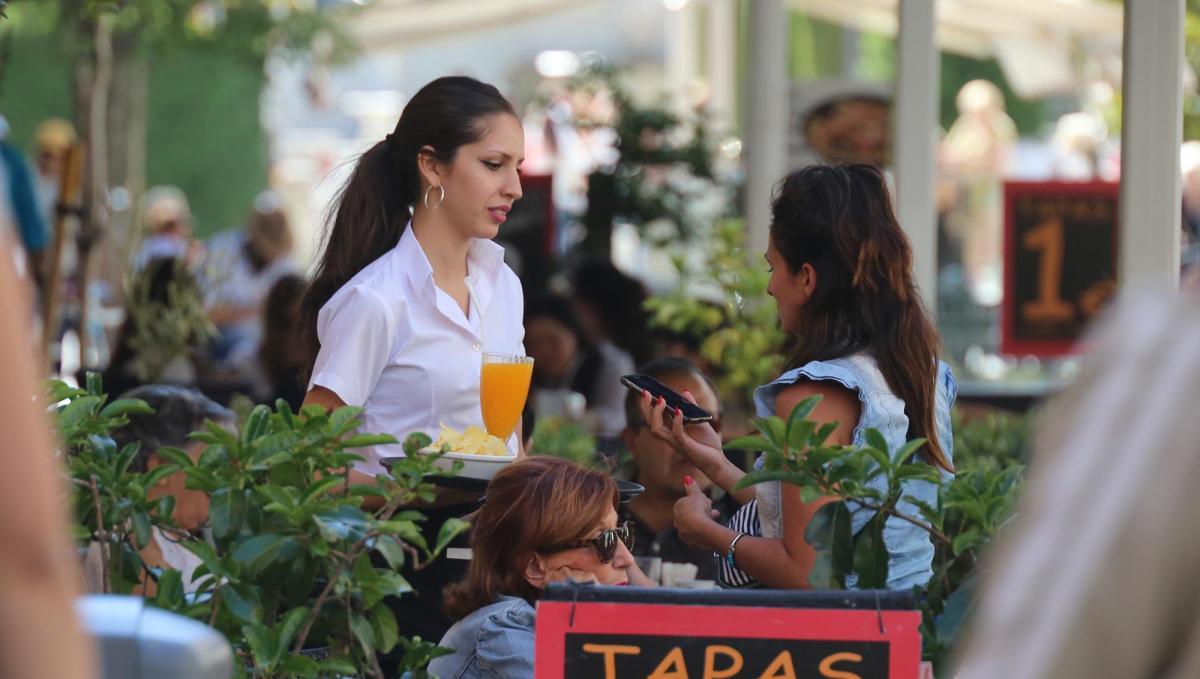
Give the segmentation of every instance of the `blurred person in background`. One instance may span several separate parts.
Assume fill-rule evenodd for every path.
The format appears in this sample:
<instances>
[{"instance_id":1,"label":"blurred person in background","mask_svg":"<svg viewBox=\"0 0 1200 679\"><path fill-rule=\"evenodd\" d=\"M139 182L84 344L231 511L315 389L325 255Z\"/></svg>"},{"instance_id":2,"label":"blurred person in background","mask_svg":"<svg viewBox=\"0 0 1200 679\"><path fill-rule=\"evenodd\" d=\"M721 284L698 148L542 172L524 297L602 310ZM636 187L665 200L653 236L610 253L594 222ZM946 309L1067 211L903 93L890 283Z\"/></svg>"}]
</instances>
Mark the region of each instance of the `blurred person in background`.
<instances>
[{"instance_id":1,"label":"blurred person in background","mask_svg":"<svg viewBox=\"0 0 1200 679\"><path fill-rule=\"evenodd\" d=\"M261 401L271 405L278 399L284 399L294 411L298 411L304 399L305 392L302 376L306 368L304 348L293 340L300 329L300 301L308 281L296 274L286 274L275 282L266 296L262 321L262 339L257 351L258 365L269 391L259 396Z\"/></svg>"},{"instance_id":2,"label":"blurred person in background","mask_svg":"<svg viewBox=\"0 0 1200 679\"><path fill-rule=\"evenodd\" d=\"M148 415L136 414L128 416L129 423L112 433L118 449L135 442L140 444L140 449L130 466L133 471L145 472L165 463L155 452L164 447L180 448L197 463L206 446L205 442L191 440L188 435L202 429L207 420L233 431L236 427L234 414L193 388L157 384L138 387L122 394L120 399L142 399L156 412ZM209 519L209 497L204 491L185 488L185 473L177 472L146 489L146 497L152 500L169 495L176 499L171 517L182 534L169 536L157 527L152 528L150 543L139 553L147 569L172 568L181 573L184 592L195 592L201 582L193 578L194 572L202 563L199 557L178 542L189 534L197 534ZM98 546L94 543L88 551L86 566L87 586L91 592L101 592L103 587L102 562ZM154 596L156 589L156 573L142 570L142 588L133 590L135 595Z\"/></svg>"},{"instance_id":3,"label":"blurred person in background","mask_svg":"<svg viewBox=\"0 0 1200 679\"><path fill-rule=\"evenodd\" d=\"M551 395L560 392L574 392L585 396L587 413L597 434L617 437L625 425L625 390L620 381L620 376L634 372L634 364L630 356L609 343L593 345L568 298L552 293L543 293L530 300L525 310L525 344L528 354L535 359L533 371L533 389L535 397L539 392Z\"/></svg>"},{"instance_id":4,"label":"blurred person in background","mask_svg":"<svg viewBox=\"0 0 1200 679\"><path fill-rule=\"evenodd\" d=\"M174 186L157 186L148 190L143 200L142 216L146 232L133 259L133 271L141 271L153 260L168 258L180 259L189 266L195 264L202 250L201 244L193 238L192 215L187 197L182 190Z\"/></svg>"},{"instance_id":5,"label":"blurred person in background","mask_svg":"<svg viewBox=\"0 0 1200 679\"><path fill-rule=\"evenodd\" d=\"M688 459L651 433L642 418L639 394L631 390L626 395L626 426L622 433L622 440L633 461L632 480L645 487L643 493L619 508L620 520L631 522L635 538L632 550L643 571L653 579L658 572L660 584L670 586L680 580L716 580L716 561L711 550L699 549L683 542L673 524L675 504L685 496L685 479L691 477L704 493L714 490L712 482ZM710 380L691 363L679 358L661 358L642 365L637 372L652 377L677 393L689 392L699 406L714 416L714 422L719 432L720 406L717 394ZM738 505L732 497L716 489L719 496L712 507L719 511L716 520L723 523Z\"/></svg>"},{"instance_id":6,"label":"blurred person in background","mask_svg":"<svg viewBox=\"0 0 1200 679\"><path fill-rule=\"evenodd\" d=\"M19 246L24 256L19 259L18 275L24 277L28 269L28 261L37 262L48 241L49 232L45 216L40 208L33 177L22 153L7 141L9 126L6 119L0 116L0 224L14 226L20 240L13 243ZM39 269L35 265L34 274Z\"/></svg>"},{"instance_id":7,"label":"blurred person in background","mask_svg":"<svg viewBox=\"0 0 1200 679\"><path fill-rule=\"evenodd\" d=\"M52 452L52 438L44 406L33 396L39 392L34 366L39 365L28 330L29 308L21 293L12 267L11 242L0 230L0 373L6 377L0 392L0 438L3 442L4 474L0 475L0 676L27 679L86 679L95 676L95 653L76 616L74 601L82 578L69 535L65 489Z\"/></svg>"},{"instance_id":8,"label":"blurred person in background","mask_svg":"<svg viewBox=\"0 0 1200 679\"><path fill-rule=\"evenodd\" d=\"M1200 399L1200 290L1193 288L1182 294L1133 293L1122 299L1086 342L1089 349L1081 375L1041 413L1029 475L1011 532L998 543L990 560L959 676L968 679L1091 679L1105 677L1128 679L1186 679L1200 676L1200 545L1194 522L1200 511L1200 418L1195 417L1195 405Z\"/></svg>"},{"instance_id":9,"label":"blurred person in background","mask_svg":"<svg viewBox=\"0 0 1200 679\"><path fill-rule=\"evenodd\" d=\"M48 225L54 225L61 189L62 174L70 150L77 140L75 129L68 121L58 118L50 118L39 124L34 135L34 157L35 181L38 203L44 222Z\"/></svg>"},{"instance_id":10,"label":"blurred person in background","mask_svg":"<svg viewBox=\"0 0 1200 679\"><path fill-rule=\"evenodd\" d=\"M610 354L613 350L625 352L635 364L642 364L653 358L654 350L647 311L644 307L647 297L646 289L641 282L621 271L607 258L597 258L585 262L574 271L571 278L572 297L578 317L592 344Z\"/></svg>"},{"instance_id":11,"label":"blurred person in background","mask_svg":"<svg viewBox=\"0 0 1200 679\"><path fill-rule=\"evenodd\" d=\"M275 194L269 192L258 195L244 229L222 233L212 239L206 251L202 277L210 317L217 329L218 335L214 342L214 357L220 366L239 371L251 369L263 336L264 303L273 285L282 278L298 271L298 266L292 257L293 235L281 203Z\"/></svg>"},{"instance_id":12,"label":"blurred person in background","mask_svg":"<svg viewBox=\"0 0 1200 679\"><path fill-rule=\"evenodd\" d=\"M1088 112L1073 112L1062 115L1057 121L1052 139L1054 153L1053 172L1056 179L1071 181L1089 181L1099 179L1113 179L1104 176L1102 156L1108 136L1107 124L1098 115Z\"/></svg>"},{"instance_id":13,"label":"blurred person in background","mask_svg":"<svg viewBox=\"0 0 1200 679\"><path fill-rule=\"evenodd\" d=\"M1003 226L1002 185L1008 171L1009 159L1018 136L1016 125L1007 114L1003 93L994 83L978 79L965 83L955 99L959 114L946 134L939 150L942 173L947 183L953 186L953 196L945 222L949 236L958 242L968 290L977 305L992 306L998 304L1002 296L1002 254Z\"/></svg>"}]
</instances>

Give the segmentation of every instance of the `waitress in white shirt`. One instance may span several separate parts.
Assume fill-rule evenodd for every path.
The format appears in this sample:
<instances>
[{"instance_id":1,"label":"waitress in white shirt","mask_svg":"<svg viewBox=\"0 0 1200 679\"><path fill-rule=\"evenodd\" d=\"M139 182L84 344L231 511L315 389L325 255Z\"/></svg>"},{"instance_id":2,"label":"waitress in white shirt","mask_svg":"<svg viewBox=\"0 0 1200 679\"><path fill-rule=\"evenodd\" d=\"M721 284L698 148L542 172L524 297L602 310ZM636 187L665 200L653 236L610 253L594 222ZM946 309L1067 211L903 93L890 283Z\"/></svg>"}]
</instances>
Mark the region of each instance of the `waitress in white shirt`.
<instances>
[{"instance_id":1,"label":"waitress in white shirt","mask_svg":"<svg viewBox=\"0 0 1200 679\"><path fill-rule=\"evenodd\" d=\"M482 423L479 394L482 351L523 355L523 297L519 279L503 262L503 248L493 242L514 202L522 196L518 172L524 153L523 130L511 104L494 87L466 77L442 77L424 86L407 104L394 131L363 154L340 195L317 271L301 302L302 337L312 366L305 403L335 408L346 404L364 407L363 432L392 434L400 440L418 430L436 436L441 422L458 429ZM360 483L384 471L379 459L404 454L398 444L359 451L367 459L356 465ZM510 449L518 451L517 435L509 440Z\"/></svg>"}]
</instances>

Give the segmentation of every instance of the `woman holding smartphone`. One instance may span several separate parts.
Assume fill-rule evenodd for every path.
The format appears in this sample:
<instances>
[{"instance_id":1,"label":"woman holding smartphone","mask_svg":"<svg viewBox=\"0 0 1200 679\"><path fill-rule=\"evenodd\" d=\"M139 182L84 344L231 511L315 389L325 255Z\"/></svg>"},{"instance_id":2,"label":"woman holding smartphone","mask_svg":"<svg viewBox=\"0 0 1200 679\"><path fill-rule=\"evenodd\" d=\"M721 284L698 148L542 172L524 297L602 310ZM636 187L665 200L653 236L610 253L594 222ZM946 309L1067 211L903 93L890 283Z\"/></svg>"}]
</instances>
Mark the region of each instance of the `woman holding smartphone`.
<instances>
[{"instance_id":1,"label":"woman holding smartphone","mask_svg":"<svg viewBox=\"0 0 1200 679\"><path fill-rule=\"evenodd\" d=\"M441 423L460 429L481 423L480 378L483 352L523 355L523 294L518 278L503 261L503 249L493 241L513 204L522 194L518 171L524 156L524 132L511 104L492 86L467 77L445 77L430 82L409 100L393 132L363 153L335 205L325 250L301 304L302 339L311 369L305 403L335 408L348 404L364 407L363 431L404 437L415 431L437 435ZM384 472L380 458L404 455L399 444L365 449L356 470L360 483ZM518 452L517 437L509 437L509 449Z\"/></svg>"},{"instance_id":2,"label":"woman holding smartphone","mask_svg":"<svg viewBox=\"0 0 1200 679\"><path fill-rule=\"evenodd\" d=\"M879 429L893 451L910 439L925 438L930 442L917 453L919 460L941 469L943 483L952 474L950 411L957 389L949 368L938 360L939 338L913 283L911 247L895 218L882 174L868 165L814 166L799 169L781 182L774 201L766 261L771 273L767 292L777 301L781 326L793 339L788 371L754 392L756 415L787 417L800 402L812 396L823 397L810 418L839 424L830 440L843 445L862 445L867 428ZM740 586L755 583L775 588L806 588L816 554L804 537L809 521L825 500L804 503L798 486L773 482L735 490L743 472L727 460L721 449L721 439L708 424L684 426L684 412L664 422L665 403L644 392L641 409L652 431L690 459L706 476L757 511L759 531L724 527L710 518L711 504L693 482L675 508L675 526L684 540L718 553L722 560L722 584ZM925 584L932 575L933 546L924 530L893 517L884 526L884 540L889 552L888 588L903 589ZM912 516L919 513L912 501L935 502L937 489L933 482L910 480L905 485L900 507ZM874 513L851 505L853 533L862 529Z\"/></svg>"}]
</instances>

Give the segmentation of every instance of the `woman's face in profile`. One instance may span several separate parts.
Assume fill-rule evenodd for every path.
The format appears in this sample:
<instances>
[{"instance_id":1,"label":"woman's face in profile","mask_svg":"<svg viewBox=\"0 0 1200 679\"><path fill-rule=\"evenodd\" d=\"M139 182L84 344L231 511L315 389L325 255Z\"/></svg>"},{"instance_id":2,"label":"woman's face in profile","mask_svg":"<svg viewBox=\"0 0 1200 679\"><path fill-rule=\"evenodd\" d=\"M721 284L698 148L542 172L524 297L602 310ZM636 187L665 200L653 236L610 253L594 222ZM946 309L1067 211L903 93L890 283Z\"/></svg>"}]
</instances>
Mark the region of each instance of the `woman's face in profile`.
<instances>
[{"instance_id":1,"label":"woman's face in profile","mask_svg":"<svg viewBox=\"0 0 1200 679\"><path fill-rule=\"evenodd\" d=\"M564 380L571 368L578 350L578 342L571 329L554 319L547 317L533 317L526 322L525 347L528 355L535 359L534 371L541 380L554 383Z\"/></svg>"},{"instance_id":2,"label":"woman's face in profile","mask_svg":"<svg viewBox=\"0 0 1200 679\"><path fill-rule=\"evenodd\" d=\"M765 256L770 276L768 283L768 293L776 300L781 329L788 334L799 334L799 310L807 300L807 295L798 275L791 271L786 261L776 248L772 237Z\"/></svg>"},{"instance_id":3,"label":"woman's face in profile","mask_svg":"<svg viewBox=\"0 0 1200 679\"><path fill-rule=\"evenodd\" d=\"M588 574L594 576L597 585L624 585L629 583L628 569L634 565L634 558L623 542L617 539L617 548L612 560L606 563L601 562L596 548L590 545L542 556L544 569L548 576L547 581L562 580L564 576L579 580L579 575ZM596 525L585 536L580 536L579 540L590 540L599 536L601 532L617 528L618 517L616 511L610 508L604 519Z\"/></svg>"}]
</instances>

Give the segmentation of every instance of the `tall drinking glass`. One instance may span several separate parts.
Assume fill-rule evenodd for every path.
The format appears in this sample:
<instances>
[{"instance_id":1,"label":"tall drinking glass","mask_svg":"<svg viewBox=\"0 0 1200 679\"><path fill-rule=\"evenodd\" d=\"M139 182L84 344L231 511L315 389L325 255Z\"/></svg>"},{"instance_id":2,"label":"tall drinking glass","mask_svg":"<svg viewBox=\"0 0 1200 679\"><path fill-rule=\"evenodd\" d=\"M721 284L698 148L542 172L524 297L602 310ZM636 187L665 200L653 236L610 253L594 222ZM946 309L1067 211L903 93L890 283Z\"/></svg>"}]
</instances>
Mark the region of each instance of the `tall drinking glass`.
<instances>
[{"instance_id":1,"label":"tall drinking glass","mask_svg":"<svg viewBox=\"0 0 1200 679\"><path fill-rule=\"evenodd\" d=\"M483 353L480 392L481 409L486 430L490 434L507 441L520 419L527 399L531 381L534 359L530 357L491 353Z\"/></svg>"}]
</instances>

